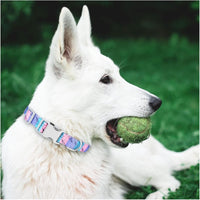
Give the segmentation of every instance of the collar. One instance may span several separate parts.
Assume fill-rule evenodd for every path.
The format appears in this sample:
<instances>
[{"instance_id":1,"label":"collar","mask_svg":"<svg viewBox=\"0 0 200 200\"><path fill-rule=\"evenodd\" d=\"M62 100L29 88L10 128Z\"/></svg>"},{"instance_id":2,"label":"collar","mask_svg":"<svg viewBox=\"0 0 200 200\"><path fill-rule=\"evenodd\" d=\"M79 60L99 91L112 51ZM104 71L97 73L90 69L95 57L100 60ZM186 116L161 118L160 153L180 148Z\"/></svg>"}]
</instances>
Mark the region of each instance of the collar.
<instances>
[{"instance_id":1,"label":"collar","mask_svg":"<svg viewBox=\"0 0 200 200\"><path fill-rule=\"evenodd\" d=\"M73 137L68 134L57 128L56 128L54 124L43 119L39 116L31 109L28 107L27 107L24 112L24 119L26 122L27 123L33 125L38 133L40 135L45 138L49 138L56 144L63 145L68 149L72 151L76 151L85 152L90 148L90 145Z\"/></svg>"}]
</instances>

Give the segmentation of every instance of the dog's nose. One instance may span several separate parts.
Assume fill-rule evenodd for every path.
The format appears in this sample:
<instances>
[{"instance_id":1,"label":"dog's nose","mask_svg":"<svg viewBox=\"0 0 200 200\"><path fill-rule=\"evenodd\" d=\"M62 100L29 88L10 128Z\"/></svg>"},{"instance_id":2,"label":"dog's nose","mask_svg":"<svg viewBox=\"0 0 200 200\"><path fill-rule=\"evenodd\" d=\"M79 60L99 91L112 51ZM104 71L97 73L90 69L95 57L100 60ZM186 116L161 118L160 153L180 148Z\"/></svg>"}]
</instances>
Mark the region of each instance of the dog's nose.
<instances>
[{"instance_id":1,"label":"dog's nose","mask_svg":"<svg viewBox=\"0 0 200 200\"><path fill-rule=\"evenodd\" d=\"M150 107L155 111L161 106L162 102L159 98L153 97L151 97L149 103Z\"/></svg>"}]
</instances>

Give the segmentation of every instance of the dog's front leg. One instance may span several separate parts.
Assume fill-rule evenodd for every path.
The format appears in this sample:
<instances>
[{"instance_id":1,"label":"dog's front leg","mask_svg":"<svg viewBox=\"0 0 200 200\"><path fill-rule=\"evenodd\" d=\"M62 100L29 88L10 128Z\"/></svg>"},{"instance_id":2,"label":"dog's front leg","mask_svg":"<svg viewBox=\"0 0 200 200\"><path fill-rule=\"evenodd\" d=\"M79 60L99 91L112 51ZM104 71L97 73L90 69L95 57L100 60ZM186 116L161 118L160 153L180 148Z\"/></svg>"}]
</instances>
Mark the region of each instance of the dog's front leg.
<instances>
[{"instance_id":1,"label":"dog's front leg","mask_svg":"<svg viewBox=\"0 0 200 200\"><path fill-rule=\"evenodd\" d=\"M124 149L120 149L112 148L111 152L114 165L114 174L121 179L126 182L134 186L144 186L151 185L155 187L158 191L149 195L148 198L151 199L160 199L164 196L167 196L169 189L174 192L180 185L179 181L174 178L171 174L173 165L171 161L171 156L174 152L173 153L165 148L165 147L152 137L146 141L140 144L136 144L130 145Z\"/></svg>"}]
</instances>

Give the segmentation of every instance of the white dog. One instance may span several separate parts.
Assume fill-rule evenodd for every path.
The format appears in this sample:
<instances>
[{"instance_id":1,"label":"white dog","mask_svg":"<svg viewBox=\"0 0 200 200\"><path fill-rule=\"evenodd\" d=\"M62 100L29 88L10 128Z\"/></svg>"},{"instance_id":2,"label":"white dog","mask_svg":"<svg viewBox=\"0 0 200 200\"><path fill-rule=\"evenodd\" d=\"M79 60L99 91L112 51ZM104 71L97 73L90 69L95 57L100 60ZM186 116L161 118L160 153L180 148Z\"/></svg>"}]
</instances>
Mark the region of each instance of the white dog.
<instances>
[{"instance_id":1,"label":"white dog","mask_svg":"<svg viewBox=\"0 0 200 200\"><path fill-rule=\"evenodd\" d=\"M147 197L152 199L166 197L169 187L173 192L180 186L180 182L171 175L174 170L182 170L198 163L198 146L194 146L183 152L177 153L168 150L152 137L140 144L125 144L121 138L117 135L113 121L125 116L148 117L160 107L162 101L157 97L128 83L120 76L118 67L107 57L101 54L99 49L93 45L91 38L91 28L88 8L84 6L80 20L77 26L71 13L67 8L63 8L60 15L58 28L53 38L48 59L46 63L46 70L44 78L37 88L28 107L25 111L7 131L2 141L2 161L4 177L3 182L3 194L5 198L30 198L34 199L45 198L122 198L126 190L124 182L136 186L151 185L158 189Z\"/></svg>"}]
</instances>

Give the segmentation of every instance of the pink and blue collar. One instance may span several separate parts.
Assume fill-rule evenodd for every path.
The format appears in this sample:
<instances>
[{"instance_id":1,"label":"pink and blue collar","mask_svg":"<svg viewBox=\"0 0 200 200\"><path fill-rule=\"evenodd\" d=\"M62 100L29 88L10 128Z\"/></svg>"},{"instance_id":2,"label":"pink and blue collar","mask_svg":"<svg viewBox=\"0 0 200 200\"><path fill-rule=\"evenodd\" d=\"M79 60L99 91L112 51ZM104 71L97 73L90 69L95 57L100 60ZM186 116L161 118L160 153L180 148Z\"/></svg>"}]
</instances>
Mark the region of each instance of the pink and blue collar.
<instances>
[{"instance_id":1,"label":"pink and blue collar","mask_svg":"<svg viewBox=\"0 0 200 200\"><path fill-rule=\"evenodd\" d=\"M90 145L73 137L66 133L56 128L53 123L47 121L38 116L33 110L28 107L27 107L24 112L24 120L29 124L33 125L38 133L45 138L49 138L52 139L55 144L59 144L63 145L68 149L72 151L76 151L85 152L90 148Z\"/></svg>"}]
</instances>

